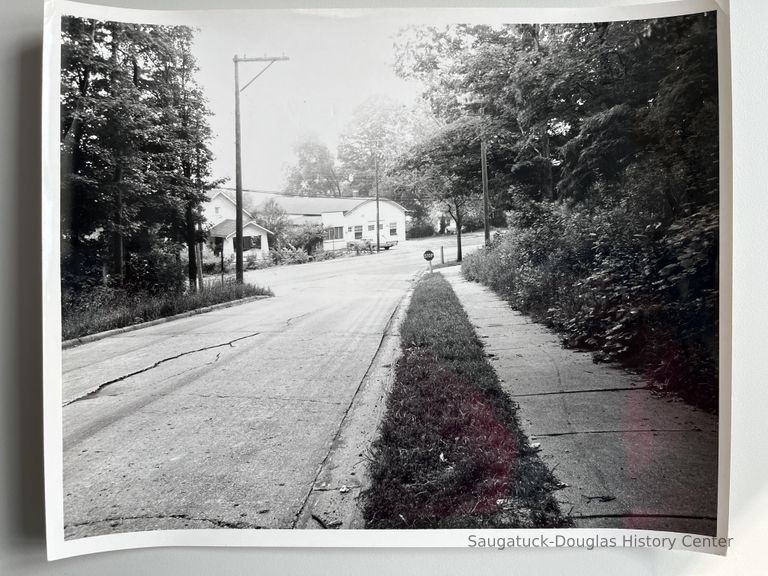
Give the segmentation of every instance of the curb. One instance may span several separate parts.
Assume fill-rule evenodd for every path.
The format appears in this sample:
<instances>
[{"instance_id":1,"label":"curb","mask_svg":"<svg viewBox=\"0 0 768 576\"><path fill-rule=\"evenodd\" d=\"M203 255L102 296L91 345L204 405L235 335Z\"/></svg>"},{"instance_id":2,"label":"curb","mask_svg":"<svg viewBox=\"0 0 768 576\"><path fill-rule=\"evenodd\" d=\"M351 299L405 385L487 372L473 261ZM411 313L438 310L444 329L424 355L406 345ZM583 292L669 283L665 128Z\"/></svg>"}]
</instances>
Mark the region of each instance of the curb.
<instances>
[{"instance_id":1,"label":"curb","mask_svg":"<svg viewBox=\"0 0 768 576\"><path fill-rule=\"evenodd\" d=\"M114 329L64 341L61 345L63 351L84 344L100 340L111 336L141 329L168 322L238 305L249 303L254 301L274 297L267 295L258 295L234 300L184 312L175 315Z\"/></svg>"},{"instance_id":2,"label":"curb","mask_svg":"<svg viewBox=\"0 0 768 576\"><path fill-rule=\"evenodd\" d=\"M380 344L340 424L325 458L318 468L318 472L294 521L293 527L305 529L361 529L365 527L359 495L371 485L365 468L354 470L366 460L359 458L379 433L379 425L386 409L386 400L394 380L394 366L401 353L400 326L408 308L413 291L423 272L414 275L410 286L395 307L385 327Z\"/></svg>"}]
</instances>

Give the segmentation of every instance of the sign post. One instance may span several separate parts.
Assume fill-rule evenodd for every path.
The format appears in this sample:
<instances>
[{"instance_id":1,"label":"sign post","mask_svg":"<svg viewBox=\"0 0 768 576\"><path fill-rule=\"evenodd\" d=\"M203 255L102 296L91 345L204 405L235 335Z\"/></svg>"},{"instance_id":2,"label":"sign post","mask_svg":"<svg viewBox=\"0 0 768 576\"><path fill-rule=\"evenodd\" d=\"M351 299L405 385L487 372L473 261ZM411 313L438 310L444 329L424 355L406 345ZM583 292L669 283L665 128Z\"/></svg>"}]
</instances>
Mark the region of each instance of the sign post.
<instances>
[{"instance_id":1,"label":"sign post","mask_svg":"<svg viewBox=\"0 0 768 576\"><path fill-rule=\"evenodd\" d=\"M423 255L424 259L428 262L429 266L429 271L431 275L432 272L432 262L431 262L434 257L434 253L430 250L426 250Z\"/></svg>"}]
</instances>

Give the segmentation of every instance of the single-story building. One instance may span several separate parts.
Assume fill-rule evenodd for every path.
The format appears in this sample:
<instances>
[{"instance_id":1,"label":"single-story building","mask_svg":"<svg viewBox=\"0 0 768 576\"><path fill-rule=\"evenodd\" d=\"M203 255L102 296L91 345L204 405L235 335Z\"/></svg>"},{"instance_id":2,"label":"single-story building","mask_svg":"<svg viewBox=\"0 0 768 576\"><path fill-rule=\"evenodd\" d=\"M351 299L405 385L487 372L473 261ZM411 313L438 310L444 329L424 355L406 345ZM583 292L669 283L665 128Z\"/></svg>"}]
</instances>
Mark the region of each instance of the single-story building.
<instances>
[{"instance_id":1,"label":"single-story building","mask_svg":"<svg viewBox=\"0 0 768 576\"><path fill-rule=\"evenodd\" d=\"M368 240L375 244L376 240L376 199L364 197L341 198L335 197L309 197L278 195L270 195L285 211L288 217L294 225L311 224L323 225L324 231L324 240L323 247L326 251L346 248L347 244L356 240ZM405 241L406 217L407 210L395 201L388 199L380 198L378 202L379 212L378 226L380 243L390 245Z\"/></svg>"},{"instance_id":2,"label":"single-story building","mask_svg":"<svg viewBox=\"0 0 768 576\"><path fill-rule=\"evenodd\" d=\"M325 238L323 245L324 250L336 250L346 248L348 243L358 240L368 240L375 245L376 239L376 199L367 197L326 197L285 195L274 192L243 190L244 205L251 207L258 212L267 201L274 200L285 212L292 225L314 224L323 226ZM380 198L378 202L379 208L378 226L381 245L399 243L406 240L406 209L393 200ZM219 189L212 193L209 201L204 207L204 214L207 221L215 225L226 219L234 219L235 212L234 191L229 189ZM248 222L253 221L253 214L243 209L243 221ZM267 254L266 235L262 240L262 253Z\"/></svg>"},{"instance_id":3,"label":"single-story building","mask_svg":"<svg viewBox=\"0 0 768 576\"><path fill-rule=\"evenodd\" d=\"M232 219L226 219L213 226L208 233L208 247L217 257L222 249L225 260L235 258L236 222ZM243 253L245 258L251 256L261 259L267 259L269 250L268 235L269 231L252 220L247 222L243 221Z\"/></svg>"},{"instance_id":4,"label":"single-story building","mask_svg":"<svg viewBox=\"0 0 768 576\"><path fill-rule=\"evenodd\" d=\"M225 259L234 259L235 255L236 227L236 205L234 199L222 190L217 190L212 193L209 200L203 207L203 214L209 227L208 232L208 241L204 249L204 256L219 256L222 250ZM261 259L267 259L269 251L268 236L270 231L256 223L251 213L243 209L243 254L245 258L254 257Z\"/></svg>"},{"instance_id":5,"label":"single-story building","mask_svg":"<svg viewBox=\"0 0 768 576\"><path fill-rule=\"evenodd\" d=\"M325 212L321 215L325 234L324 248L332 250L345 247L347 242L358 240L369 240L372 244L376 244L377 236L376 228L377 222L377 201L373 199L364 199L355 206L350 209L342 211ZM378 199L378 228L379 242L383 245L391 245L406 240L406 209L396 202L386 199Z\"/></svg>"}]
</instances>

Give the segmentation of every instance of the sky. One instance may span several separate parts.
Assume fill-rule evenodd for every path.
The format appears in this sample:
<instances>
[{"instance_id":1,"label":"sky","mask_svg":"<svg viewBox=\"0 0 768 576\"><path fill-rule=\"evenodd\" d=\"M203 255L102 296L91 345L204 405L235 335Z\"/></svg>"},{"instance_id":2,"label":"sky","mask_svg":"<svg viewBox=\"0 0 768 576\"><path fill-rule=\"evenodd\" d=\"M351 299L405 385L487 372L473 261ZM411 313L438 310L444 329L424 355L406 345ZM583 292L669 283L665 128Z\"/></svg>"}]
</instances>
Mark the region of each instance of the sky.
<instances>
[{"instance_id":1,"label":"sky","mask_svg":"<svg viewBox=\"0 0 768 576\"><path fill-rule=\"evenodd\" d=\"M277 62L241 93L241 117L243 184L245 189L280 190L284 187L287 168L294 162L293 146L300 141L309 138L325 143L334 153L339 137L357 107L372 97L384 95L404 104L410 104L418 99L423 89L419 83L398 78L393 69L395 35L407 22L400 17L383 18L374 12L263 12L241 12L236 19L230 14L213 12L197 31L194 51L200 68L197 78L208 100L213 116L210 121L215 137L211 146L215 156L214 177L231 179L224 186L234 186L235 160L234 129L234 71L233 56L288 56L288 62ZM262 69L263 63L239 63L241 88Z\"/></svg>"}]
</instances>

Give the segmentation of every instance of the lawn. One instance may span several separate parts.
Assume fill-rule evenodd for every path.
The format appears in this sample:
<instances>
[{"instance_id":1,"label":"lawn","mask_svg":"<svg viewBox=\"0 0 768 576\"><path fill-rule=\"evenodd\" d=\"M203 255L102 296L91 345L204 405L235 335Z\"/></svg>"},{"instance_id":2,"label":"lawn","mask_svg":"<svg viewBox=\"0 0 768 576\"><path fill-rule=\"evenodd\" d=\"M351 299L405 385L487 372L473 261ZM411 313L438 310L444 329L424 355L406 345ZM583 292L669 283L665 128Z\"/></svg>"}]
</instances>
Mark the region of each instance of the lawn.
<instances>
[{"instance_id":1,"label":"lawn","mask_svg":"<svg viewBox=\"0 0 768 576\"><path fill-rule=\"evenodd\" d=\"M439 274L427 274L417 285L401 328L402 354L396 366L396 376L378 438L372 444L370 469L371 485L362 495L367 528L528 528L569 526L569 520L561 514L554 495L560 484L540 459L519 426L516 406L500 387L498 379L466 314L448 282Z\"/></svg>"},{"instance_id":2,"label":"lawn","mask_svg":"<svg viewBox=\"0 0 768 576\"><path fill-rule=\"evenodd\" d=\"M87 293L71 294L64 294L62 298L62 339L66 340L162 318L222 303L260 295L273 296L271 289L245 284L228 283L223 286L214 284L199 292L149 294L145 293L129 294L122 290L98 288Z\"/></svg>"}]
</instances>

